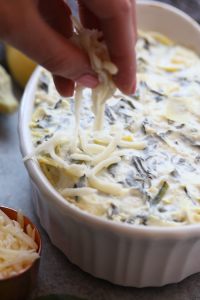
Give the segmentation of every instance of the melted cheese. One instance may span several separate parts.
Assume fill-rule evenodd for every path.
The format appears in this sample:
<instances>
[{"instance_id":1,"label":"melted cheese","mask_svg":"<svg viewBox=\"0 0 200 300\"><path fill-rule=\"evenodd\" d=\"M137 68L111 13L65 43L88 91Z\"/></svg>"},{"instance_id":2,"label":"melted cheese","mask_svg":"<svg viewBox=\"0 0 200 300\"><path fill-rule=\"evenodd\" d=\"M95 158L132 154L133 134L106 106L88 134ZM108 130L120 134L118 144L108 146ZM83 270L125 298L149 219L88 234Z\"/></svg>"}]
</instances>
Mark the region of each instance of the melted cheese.
<instances>
[{"instance_id":1,"label":"melted cheese","mask_svg":"<svg viewBox=\"0 0 200 300\"><path fill-rule=\"evenodd\" d=\"M83 27L74 15L71 18L77 31L70 40L77 45L87 53L90 59L91 65L94 71L97 73L99 81L99 86L93 90L92 96L93 104L93 111L95 115L94 126L94 130L102 130L103 126L103 122L105 105L106 100L110 98L116 91L116 87L112 79L111 75L116 74L118 70L116 66L110 61L109 54L106 45L98 40L103 34L95 30L90 30ZM75 105L78 100L80 101L82 91L79 89L76 94L79 96L75 96ZM79 109L75 110L76 120L78 120ZM75 132L77 135L77 127L80 125L76 122L76 127ZM75 146L71 149L75 152Z\"/></svg>"},{"instance_id":2,"label":"melted cheese","mask_svg":"<svg viewBox=\"0 0 200 300\"><path fill-rule=\"evenodd\" d=\"M67 188L62 191L61 194L64 197L68 197L81 196L85 196L93 194L96 192L97 192L97 190L92 188L87 187L83 188L85 187L81 188L75 188L77 189L71 188Z\"/></svg>"},{"instance_id":3,"label":"melted cheese","mask_svg":"<svg viewBox=\"0 0 200 300\"><path fill-rule=\"evenodd\" d=\"M97 173L106 166L107 166L114 163L120 162L121 160L119 157L115 156L111 158L109 158L107 159L98 163L99 164L95 166L90 173L88 180L89 180L89 183L97 189L105 193L116 195L120 194L122 189L120 185L108 182L104 182L99 179L95 176L96 174Z\"/></svg>"},{"instance_id":4,"label":"melted cheese","mask_svg":"<svg viewBox=\"0 0 200 300\"><path fill-rule=\"evenodd\" d=\"M115 149L116 147L119 143L122 138L122 133L120 132L118 133L117 133L110 143L108 147L100 154L93 159L92 164L95 165L106 159Z\"/></svg>"}]
</instances>

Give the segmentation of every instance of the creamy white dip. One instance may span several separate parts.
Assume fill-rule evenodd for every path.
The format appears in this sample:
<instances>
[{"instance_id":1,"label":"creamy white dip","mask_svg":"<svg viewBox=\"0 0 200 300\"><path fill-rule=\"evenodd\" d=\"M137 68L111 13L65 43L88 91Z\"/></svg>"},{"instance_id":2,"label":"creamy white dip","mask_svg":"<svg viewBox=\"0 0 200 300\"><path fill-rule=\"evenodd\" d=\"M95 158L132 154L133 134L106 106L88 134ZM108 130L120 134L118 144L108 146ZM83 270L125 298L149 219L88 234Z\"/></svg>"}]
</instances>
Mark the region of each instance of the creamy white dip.
<instances>
[{"instance_id":1,"label":"creamy white dip","mask_svg":"<svg viewBox=\"0 0 200 300\"><path fill-rule=\"evenodd\" d=\"M137 225L176 226L199 223L200 219L200 60L195 52L179 45L174 44L168 39L157 33L146 33L139 31L139 37L136 48L137 52L137 89L135 95L126 96L117 91L114 97L110 98L105 105L105 110L103 130L93 132L94 114L91 109L92 103L90 89L83 90L83 101L80 113L80 125L82 129L78 132L77 152L71 155L70 144L75 126L74 105L74 98L63 98L57 93L50 74L46 71L42 72L38 82L38 87L35 97L35 106L30 126L33 144L37 149L37 158L45 175L57 191L73 205L92 214L113 220ZM49 140L49 144L44 143Z\"/></svg>"}]
</instances>

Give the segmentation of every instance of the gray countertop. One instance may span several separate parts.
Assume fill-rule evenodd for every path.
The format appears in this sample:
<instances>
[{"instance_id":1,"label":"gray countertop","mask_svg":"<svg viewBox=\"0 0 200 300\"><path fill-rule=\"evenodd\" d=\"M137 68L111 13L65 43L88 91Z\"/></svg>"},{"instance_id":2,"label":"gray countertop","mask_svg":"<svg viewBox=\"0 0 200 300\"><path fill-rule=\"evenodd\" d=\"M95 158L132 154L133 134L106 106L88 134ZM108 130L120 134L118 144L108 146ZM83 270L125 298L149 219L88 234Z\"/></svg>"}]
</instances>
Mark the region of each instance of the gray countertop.
<instances>
[{"instance_id":1,"label":"gray countertop","mask_svg":"<svg viewBox=\"0 0 200 300\"><path fill-rule=\"evenodd\" d=\"M34 222L38 228L42 237L43 248L42 249L41 263L37 283L31 295L28 300L31 300L38 296L40 296L57 293L68 293L92 300L116 300L120 299L127 300L132 299L137 300L196 300L200 299L200 273L193 275L179 283L157 288L144 288L140 289L127 287L122 287L94 277L84 272L78 267L72 264L51 242L47 234L41 226L39 220L35 214L31 196L31 192L28 175L22 161L21 155L19 149L17 129L17 124L18 116L16 112L14 115L8 116L0 113L0 204L15 209L22 208L25 215L29 217ZM19 101L23 92L14 84L14 91ZM73 0L68 0L73 6L73 14L76 10Z\"/></svg>"}]
</instances>

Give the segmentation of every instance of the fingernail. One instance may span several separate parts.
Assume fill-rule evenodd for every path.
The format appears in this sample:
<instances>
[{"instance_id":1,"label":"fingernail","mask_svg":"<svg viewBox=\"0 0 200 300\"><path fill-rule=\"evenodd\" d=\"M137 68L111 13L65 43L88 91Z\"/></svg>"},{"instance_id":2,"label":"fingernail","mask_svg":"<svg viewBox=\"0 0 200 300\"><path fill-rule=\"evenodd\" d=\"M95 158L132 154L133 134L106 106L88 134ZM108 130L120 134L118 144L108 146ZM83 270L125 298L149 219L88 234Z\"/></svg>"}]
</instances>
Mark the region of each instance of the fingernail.
<instances>
[{"instance_id":1,"label":"fingernail","mask_svg":"<svg viewBox=\"0 0 200 300\"><path fill-rule=\"evenodd\" d=\"M137 78L135 78L134 86L133 87L132 94L135 94L137 86Z\"/></svg>"},{"instance_id":2,"label":"fingernail","mask_svg":"<svg viewBox=\"0 0 200 300\"><path fill-rule=\"evenodd\" d=\"M91 75L84 75L75 80L75 82L83 86L90 88L96 88L98 86L99 82L97 78Z\"/></svg>"}]
</instances>

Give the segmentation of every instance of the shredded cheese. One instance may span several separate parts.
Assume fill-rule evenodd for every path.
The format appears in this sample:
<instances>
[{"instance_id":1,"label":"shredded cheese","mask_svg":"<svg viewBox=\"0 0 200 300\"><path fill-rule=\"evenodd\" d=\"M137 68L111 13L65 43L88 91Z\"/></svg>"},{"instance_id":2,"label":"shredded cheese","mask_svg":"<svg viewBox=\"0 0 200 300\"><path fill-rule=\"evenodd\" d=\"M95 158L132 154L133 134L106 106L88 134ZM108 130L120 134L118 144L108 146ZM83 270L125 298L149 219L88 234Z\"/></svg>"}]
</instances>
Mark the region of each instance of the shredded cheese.
<instances>
[{"instance_id":1,"label":"shredded cheese","mask_svg":"<svg viewBox=\"0 0 200 300\"><path fill-rule=\"evenodd\" d=\"M21 227L22 228L24 228L24 222L23 213L21 209L18 209L17 220Z\"/></svg>"},{"instance_id":2,"label":"shredded cheese","mask_svg":"<svg viewBox=\"0 0 200 300\"><path fill-rule=\"evenodd\" d=\"M104 160L114 151L116 147L120 142L120 141L122 138L122 133L120 132L119 131L111 141L109 145L103 152L93 159L92 164L95 165Z\"/></svg>"},{"instance_id":3,"label":"shredded cheese","mask_svg":"<svg viewBox=\"0 0 200 300\"><path fill-rule=\"evenodd\" d=\"M3 223L4 221L6 226L7 225L11 224L12 225L13 224L11 219L1 210L0 211L0 216L2 217Z\"/></svg>"},{"instance_id":4,"label":"shredded cheese","mask_svg":"<svg viewBox=\"0 0 200 300\"><path fill-rule=\"evenodd\" d=\"M119 150L121 151L115 151L110 154L110 158L112 156L121 156L119 157L126 155L126 152L123 150Z\"/></svg>"},{"instance_id":5,"label":"shredded cheese","mask_svg":"<svg viewBox=\"0 0 200 300\"><path fill-rule=\"evenodd\" d=\"M2 279L15 275L22 270L32 263L36 259L40 257L36 252L38 245L34 242L35 236L35 228L33 231L30 225L27 226L27 234L23 231L24 227L24 223L22 210L19 209L17 217L18 222L14 220L13 221L0 209L0 279Z\"/></svg>"},{"instance_id":6,"label":"shredded cheese","mask_svg":"<svg viewBox=\"0 0 200 300\"><path fill-rule=\"evenodd\" d=\"M29 237L32 237L32 229L29 223L26 228L27 233Z\"/></svg>"},{"instance_id":7,"label":"shredded cheese","mask_svg":"<svg viewBox=\"0 0 200 300\"><path fill-rule=\"evenodd\" d=\"M81 144L84 152L87 154L91 155L95 153L100 153L104 151L105 149L105 147L100 145L88 144L87 140L86 135L82 128L79 128L79 135L81 140Z\"/></svg>"},{"instance_id":8,"label":"shredded cheese","mask_svg":"<svg viewBox=\"0 0 200 300\"><path fill-rule=\"evenodd\" d=\"M53 145L50 150L50 154L53 159L59 163L62 167L70 172L76 176L80 177L84 175L85 174L84 170L85 172L85 167L83 165L79 165L73 164L70 165L65 161L61 158L55 154L55 150Z\"/></svg>"},{"instance_id":9,"label":"shredded cheese","mask_svg":"<svg viewBox=\"0 0 200 300\"><path fill-rule=\"evenodd\" d=\"M101 162L92 169L91 171L88 179L90 184L97 189L103 192L108 193L113 195L117 195L121 193L122 189L122 188L119 184L115 184L110 182L105 182L99 179L95 176L96 174L97 173L106 166L116 163L121 161L121 158L117 156L116 156L109 158Z\"/></svg>"},{"instance_id":10,"label":"shredded cheese","mask_svg":"<svg viewBox=\"0 0 200 300\"><path fill-rule=\"evenodd\" d=\"M62 191L61 194L64 197L68 197L81 196L85 196L95 194L93 193L97 192L97 190L92 188L86 187L82 187L84 188L67 188Z\"/></svg>"},{"instance_id":11,"label":"shredded cheese","mask_svg":"<svg viewBox=\"0 0 200 300\"><path fill-rule=\"evenodd\" d=\"M121 140L117 145L121 147L130 148L134 149L141 150L145 149L147 146L147 141L132 142L126 141ZM113 137L109 135L100 133L99 132L95 132L93 136L94 139L102 141L106 143L110 143L113 139Z\"/></svg>"},{"instance_id":12,"label":"shredded cheese","mask_svg":"<svg viewBox=\"0 0 200 300\"><path fill-rule=\"evenodd\" d=\"M80 112L82 104L82 92L84 88L83 86L78 85L76 86L75 99L75 108L74 106L75 114L75 118L76 124L73 135L74 135L74 137L71 141L71 154L76 153L77 149L77 143L78 129L80 125Z\"/></svg>"},{"instance_id":13,"label":"shredded cheese","mask_svg":"<svg viewBox=\"0 0 200 300\"><path fill-rule=\"evenodd\" d=\"M70 157L75 160L79 160L90 161L92 160L92 157L91 156L82 154L74 153L75 154L71 154Z\"/></svg>"},{"instance_id":14,"label":"shredded cheese","mask_svg":"<svg viewBox=\"0 0 200 300\"><path fill-rule=\"evenodd\" d=\"M0 272L3 271L0 274L0 278L4 278L6 276L1 276L6 273L6 269L10 268L11 269L7 272L11 275L15 275L22 270L21 267L21 265L25 264L30 264L39 257L37 253L27 252L29 251L23 251L25 252L20 252L18 256L14 259L10 258L13 260L11 262L3 263L0 266ZM2 252L0 249L0 254L1 256ZM14 272L11 271L13 267L14 271Z\"/></svg>"},{"instance_id":15,"label":"shredded cheese","mask_svg":"<svg viewBox=\"0 0 200 300\"><path fill-rule=\"evenodd\" d=\"M83 27L75 16L70 16L74 24L76 31L71 39L72 42L77 45L87 53L90 59L91 65L94 71L97 73L98 77L99 83L98 87L94 89L92 93L93 107L93 111L95 115L94 126L94 130L103 130L103 123L105 104L106 100L110 98L116 92L116 87L112 79L112 75L116 74L118 70L117 68L110 60L109 54L106 45L98 40L102 35L102 33L95 30L90 30ZM82 89L77 95L77 99L81 99ZM75 147L73 146L72 150L75 154ZM75 134L77 131L77 123L76 125Z\"/></svg>"},{"instance_id":16,"label":"shredded cheese","mask_svg":"<svg viewBox=\"0 0 200 300\"><path fill-rule=\"evenodd\" d=\"M34 249L37 250L38 246L37 245L28 235L23 232L23 229L20 229L16 228L13 226L9 224L9 225L4 226L0 226L0 230L4 233L9 233L14 235L19 238L29 246Z\"/></svg>"},{"instance_id":17,"label":"shredded cheese","mask_svg":"<svg viewBox=\"0 0 200 300\"><path fill-rule=\"evenodd\" d=\"M43 142L41 145L36 148L29 154L25 157L24 156L23 161L25 161L31 158L36 155L37 155L41 152L45 150L47 152L49 152L49 149L53 146L55 147L56 145L64 143L69 141L68 135L66 135L66 134L62 132L60 133L53 134L55 135L47 141Z\"/></svg>"}]
</instances>

